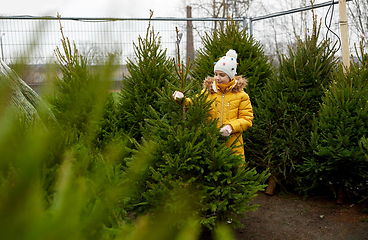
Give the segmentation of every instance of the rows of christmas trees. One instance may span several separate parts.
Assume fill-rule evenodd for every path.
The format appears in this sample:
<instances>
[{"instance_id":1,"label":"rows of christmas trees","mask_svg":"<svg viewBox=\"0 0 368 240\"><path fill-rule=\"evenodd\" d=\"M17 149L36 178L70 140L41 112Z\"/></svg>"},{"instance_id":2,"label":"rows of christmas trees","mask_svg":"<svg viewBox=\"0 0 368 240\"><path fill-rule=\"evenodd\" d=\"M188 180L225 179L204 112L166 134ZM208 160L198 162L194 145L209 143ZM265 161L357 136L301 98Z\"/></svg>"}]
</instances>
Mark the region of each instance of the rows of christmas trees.
<instances>
[{"instance_id":1,"label":"rows of christmas trees","mask_svg":"<svg viewBox=\"0 0 368 240\"><path fill-rule=\"evenodd\" d=\"M208 235L232 237L228 227L240 227L243 215L258 208L249 202L269 184L268 190L271 195L275 182L285 190L310 194L329 189L331 193L341 193L362 200L367 199L368 155L368 141L366 137L368 118L367 70L368 56L360 51L360 60L347 71L338 62L332 42L319 40L319 28L315 22L311 35L297 41L296 49L290 48L288 56L280 56L280 66L274 69L263 53L262 45L234 22L230 21L223 27L202 37L203 48L199 50L195 59L185 64L180 55L180 43L175 58L170 59L160 44L160 37L149 25L145 36L139 38L134 46L135 59L130 59L127 65L130 75L124 80L121 92L110 93L110 75L114 66L114 56L95 74L90 74L87 60L62 32L62 48L55 50L61 75L53 73L52 87L45 89L41 100L10 70L0 77L0 151L2 155L0 163L0 229L6 239L205 239ZM210 103L206 102L206 93L200 93L201 83L206 76L213 74L213 63L230 48L237 50L239 63L238 74L250 80L246 91L250 96L254 111L254 126L244 133L246 162L233 153L233 149L225 146L226 139L220 135L215 119L208 119ZM177 89L192 99L190 104L172 99L172 95Z\"/></svg>"}]
</instances>

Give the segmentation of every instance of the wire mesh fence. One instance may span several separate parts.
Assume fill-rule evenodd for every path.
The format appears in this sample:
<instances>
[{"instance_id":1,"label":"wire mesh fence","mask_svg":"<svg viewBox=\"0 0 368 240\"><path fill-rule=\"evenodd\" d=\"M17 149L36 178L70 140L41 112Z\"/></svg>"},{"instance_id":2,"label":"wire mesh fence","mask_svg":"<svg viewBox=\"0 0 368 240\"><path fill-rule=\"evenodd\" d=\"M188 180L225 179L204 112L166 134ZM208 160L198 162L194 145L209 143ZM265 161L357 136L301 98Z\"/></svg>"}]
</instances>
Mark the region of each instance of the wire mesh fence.
<instances>
[{"instance_id":1,"label":"wire mesh fence","mask_svg":"<svg viewBox=\"0 0 368 240\"><path fill-rule=\"evenodd\" d=\"M283 11L280 11L249 19L252 24L251 31L254 38L260 41L264 48L266 54L270 60L278 61L279 53L287 54L289 46L294 49L297 39L302 39L313 34L313 19L316 20L319 32L319 40L322 41L327 40L331 41L331 46L334 46L338 50L336 54L337 57L341 57L341 37L339 5L339 1L328 1L326 2ZM351 26L349 18L348 22L349 30L348 34L349 38L349 52L353 55L355 55L355 46L361 39L360 34ZM286 8L280 1L280 8L285 9Z\"/></svg>"},{"instance_id":2,"label":"wire mesh fence","mask_svg":"<svg viewBox=\"0 0 368 240\"><path fill-rule=\"evenodd\" d=\"M194 48L194 52L201 47L201 34L207 31L212 31L217 21L226 21L226 19L191 19L193 20L174 18L136 19L100 18L73 18L41 17L18 16L16 17L1 17L0 22L1 46L2 60L9 65L16 63L22 60L28 67L34 69L30 72L42 72L46 64L55 63L56 59L54 52L56 48L61 48L61 27L65 37L69 39L71 43L75 43L77 49L80 54L87 58L89 65L98 65L106 61L111 54L116 55L116 64L120 66L114 74L115 81L121 81L128 73L126 69L126 64L128 60L135 61L134 44L137 44L139 37L146 37L148 27L156 33L163 49L166 49L168 57L176 57L178 47L177 34L176 29L184 36L180 42L181 58L186 60L188 41L191 41ZM39 82L45 81L45 77L40 74L29 74L24 77L26 82L35 85ZM192 38L187 39L189 22L192 30ZM234 20L243 23L243 19Z\"/></svg>"},{"instance_id":3,"label":"wire mesh fence","mask_svg":"<svg viewBox=\"0 0 368 240\"><path fill-rule=\"evenodd\" d=\"M137 43L140 36L145 37L149 25L160 36L160 43L164 49L167 49L168 56L175 56L177 49L177 43L176 28L186 36L188 19L170 18L140 19L85 18L61 18L59 23L58 18L22 17L0 17L0 30L1 38L2 60L8 63L16 62L20 58L26 58L26 62L30 64L44 64L54 60L54 50L61 45L61 34L60 27L62 27L65 36L75 43L80 53L91 58L89 63L94 64L97 60L105 57L112 53L117 54L120 58L120 63L125 64L128 58L134 58L134 51L133 42ZM193 37L194 45L197 49L201 46L200 34L206 31L212 31L217 21L226 21L226 19L190 19L193 26ZM185 49L187 39L183 38L181 42L183 54L186 54ZM242 18L233 20L244 22Z\"/></svg>"},{"instance_id":4,"label":"wire mesh fence","mask_svg":"<svg viewBox=\"0 0 368 240\"><path fill-rule=\"evenodd\" d=\"M58 18L43 18L24 17L20 18L0 19L0 29L2 36L2 58L4 62L11 63L15 62L21 57L26 58L26 62L30 64L44 64L54 60L54 50L61 45L61 37L60 24L61 24L64 34L71 41L75 43L80 53L89 58L91 64L95 64L97 60L107 56L112 53L116 53L121 64L125 63L126 59L134 56L133 42L137 41L139 36L145 36L146 30L148 26L148 21L143 19L136 20L122 19L118 20L114 19L62 18L59 23ZM168 48L168 52L171 53L175 42L175 26L172 22L154 21L151 24L154 29L159 32L161 43L164 48Z\"/></svg>"},{"instance_id":5,"label":"wire mesh fence","mask_svg":"<svg viewBox=\"0 0 368 240\"><path fill-rule=\"evenodd\" d=\"M161 18L141 19L105 18L65 18L49 17L13 16L6 17L2 16L0 20L0 35L1 59L9 65L17 63L20 59L35 70L27 72L39 72L39 74L29 74L24 77L26 82L32 84L45 81L46 76L41 74L45 64L56 62L54 51L57 47L61 48L61 27L66 38L75 43L79 52L86 57L91 65L97 65L104 61L111 54L115 54L119 67L113 77L119 82L128 74L125 65L129 59L134 61L134 43L138 42L139 37L145 37L149 25L159 37L162 48L167 50L168 57L175 57L177 50L177 38L176 27L183 36L180 43L182 60L187 57L187 47L191 40L195 52L202 47L201 38L206 32L213 31L217 23L226 21L228 19L194 18ZM313 22L313 13L321 25L321 40L329 38L334 42L339 42L339 13L332 9L330 4L312 10L305 8L284 11L273 14L250 18L234 18L233 20L239 22L240 26L248 29L255 39L261 43L267 56L272 60L276 60L279 53L286 53L288 47L293 46L298 38L302 38L311 33ZM350 31L350 50L354 52L354 44L357 40L356 33ZM193 30L193 38L187 38L189 29ZM327 18L329 11L331 17Z\"/></svg>"}]
</instances>

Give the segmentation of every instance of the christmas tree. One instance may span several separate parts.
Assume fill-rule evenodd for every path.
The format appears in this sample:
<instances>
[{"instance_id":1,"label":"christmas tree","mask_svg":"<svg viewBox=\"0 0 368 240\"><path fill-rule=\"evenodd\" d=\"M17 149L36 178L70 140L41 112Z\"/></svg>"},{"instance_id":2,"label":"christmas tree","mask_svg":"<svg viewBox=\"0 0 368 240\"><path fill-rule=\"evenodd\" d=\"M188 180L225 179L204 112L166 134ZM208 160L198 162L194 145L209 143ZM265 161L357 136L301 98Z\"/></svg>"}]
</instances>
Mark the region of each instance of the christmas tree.
<instances>
[{"instance_id":1,"label":"christmas tree","mask_svg":"<svg viewBox=\"0 0 368 240\"><path fill-rule=\"evenodd\" d=\"M248 33L246 28L242 28L238 23L230 19L226 24L226 26L210 33L206 32L202 39L203 46L196 55L191 73L192 76L200 85L207 76L213 76L213 63L217 62L219 57L224 56L229 49L234 49L237 53L238 62L237 75L241 75L248 80L247 91L252 101L257 98L260 91L264 86L267 80L272 74L272 70L271 63L268 62L268 58L264 55L263 46L252 37ZM256 101L252 102L252 106L256 108Z\"/></svg>"},{"instance_id":2,"label":"christmas tree","mask_svg":"<svg viewBox=\"0 0 368 240\"><path fill-rule=\"evenodd\" d=\"M118 107L118 113L119 119L118 126L134 138L139 140L142 136L141 127L148 115L148 109L151 107L158 110L158 97L154 92L159 88L166 88L167 82L173 82L172 78L173 66L171 61L166 56L166 50L162 49L161 47L159 35L155 33L150 24L149 24L145 38L139 37L138 42L134 44L135 58L128 61L127 66L130 75L122 81L123 86L120 93L120 97ZM151 18L153 13L151 12Z\"/></svg>"},{"instance_id":3,"label":"christmas tree","mask_svg":"<svg viewBox=\"0 0 368 240\"><path fill-rule=\"evenodd\" d=\"M303 161L303 158L308 156L312 151L309 143L313 117L317 113L321 99L324 93L323 88L328 85L331 79L332 71L336 66L337 60L334 56L335 51L330 41L318 41L320 28L315 21L311 34L305 34L305 40L298 39L296 49L289 47L289 56L281 55L279 73L270 78L259 98L254 100L257 102L257 112L258 124L254 126L248 134L254 134L246 142L245 150L261 168L269 168L272 173L269 184L270 188L266 192L272 195L274 193L275 181L281 182L283 186L290 186L292 188L298 185L295 166Z\"/></svg>"},{"instance_id":4,"label":"christmas tree","mask_svg":"<svg viewBox=\"0 0 368 240\"><path fill-rule=\"evenodd\" d=\"M321 108L313 123L312 141L312 145L315 155L308 158L300 168L303 173L308 173L306 178L312 183L310 188L324 187L328 186L337 197L338 203L343 203L345 193L349 192L351 194L358 189L368 185L366 181L368 174L368 160L364 153L366 144L365 138L368 132L368 93L367 74L368 58L366 54L362 53L361 61L351 65L350 70L345 74L342 66L335 72L333 81L325 91L322 101Z\"/></svg>"},{"instance_id":5,"label":"christmas tree","mask_svg":"<svg viewBox=\"0 0 368 240\"><path fill-rule=\"evenodd\" d=\"M235 227L240 225L239 219L242 214L257 208L257 206L247 204L256 196L257 191L264 189L263 182L266 176L265 172L259 174L243 161L242 157L234 153L234 146L229 148L225 145L227 138L221 135L215 119L209 119L209 112L211 103L207 101L207 91L195 92L195 81L188 82L190 63L187 67L180 61L179 48L177 58L173 60L175 67L174 84L169 84L169 88L157 90L155 94L159 97L159 108L164 115L160 114L158 109L150 108L151 117L147 121L143 135L153 150L149 153L150 165L145 171L146 177L144 181L136 183L136 198L131 200L136 202L134 212L140 214L150 213L154 215L158 210L163 209L172 214L184 209L177 206L187 205L187 215L196 217L205 228L211 229L220 222L231 222ZM180 91L191 100L176 101L172 96L175 89ZM180 225L182 219L176 219L172 225ZM145 149L147 145L142 145L139 149Z\"/></svg>"},{"instance_id":6,"label":"christmas tree","mask_svg":"<svg viewBox=\"0 0 368 240\"><path fill-rule=\"evenodd\" d=\"M63 129L70 133L70 136L78 137L91 132L90 130L95 128L100 122L102 117L109 93L110 81L110 75L113 58L109 59L109 62L100 69L100 75L96 75L91 74L87 66L87 59L79 53L75 43L71 44L68 38L64 36L60 22L60 28L62 36L62 48L57 48L55 52L58 61L57 64L62 74L61 78L55 73L52 79L53 87L53 92L47 98L51 106L52 110Z\"/></svg>"}]
</instances>

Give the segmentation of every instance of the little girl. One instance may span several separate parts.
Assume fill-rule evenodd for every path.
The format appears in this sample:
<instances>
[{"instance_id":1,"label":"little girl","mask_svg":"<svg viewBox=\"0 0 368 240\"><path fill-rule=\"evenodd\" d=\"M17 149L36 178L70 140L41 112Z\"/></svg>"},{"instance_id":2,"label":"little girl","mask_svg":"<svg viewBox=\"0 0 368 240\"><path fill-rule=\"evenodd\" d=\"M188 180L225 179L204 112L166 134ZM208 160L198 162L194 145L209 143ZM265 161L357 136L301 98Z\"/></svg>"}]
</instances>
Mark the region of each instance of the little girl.
<instances>
[{"instance_id":1,"label":"little girl","mask_svg":"<svg viewBox=\"0 0 368 240\"><path fill-rule=\"evenodd\" d=\"M226 146L230 146L236 140L236 149L237 154L241 154L245 160L244 154L242 132L245 131L252 126L253 112L251 102L248 95L244 90L248 81L240 76L235 76L237 67L237 54L234 49L230 49L225 56L220 58L214 65L214 77L207 77L204 81L203 86L205 90L209 91L208 99L209 101L214 100L212 104L210 114L212 118L219 118L218 126L221 127L220 131L223 136L230 136ZM176 91L173 95L174 99L179 99L184 97L183 93Z\"/></svg>"}]
</instances>

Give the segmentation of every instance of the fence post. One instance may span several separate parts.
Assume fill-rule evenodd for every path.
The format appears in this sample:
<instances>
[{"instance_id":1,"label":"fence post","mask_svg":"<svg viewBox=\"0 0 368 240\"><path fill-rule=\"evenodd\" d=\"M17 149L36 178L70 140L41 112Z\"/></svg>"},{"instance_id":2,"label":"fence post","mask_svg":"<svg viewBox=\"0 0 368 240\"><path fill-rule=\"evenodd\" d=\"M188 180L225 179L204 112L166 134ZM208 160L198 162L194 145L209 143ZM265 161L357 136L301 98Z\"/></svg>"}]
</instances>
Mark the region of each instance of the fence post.
<instances>
[{"instance_id":1,"label":"fence post","mask_svg":"<svg viewBox=\"0 0 368 240\"><path fill-rule=\"evenodd\" d=\"M344 71L344 72L350 69L350 59L348 33L347 15L346 4L346 0L339 0L339 4L340 22L341 39L342 53L342 57L343 65L345 66Z\"/></svg>"},{"instance_id":2,"label":"fence post","mask_svg":"<svg viewBox=\"0 0 368 240\"><path fill-rule=\"evenodd\" d=\"M187 21L187 46L186 50L187 54L186 61L187 61L187 65L188 67L189 59L193 60L194 58L194 51L193 34L193 26L192 21ZM192 8L191 6L187 6L187 18L192 18Z\"/></svg>"},{"instance_id":3,"label":"fence post","mask_svg":"<svg viewBox=\"0 0 368 240\"><path fill-rule=\"evenodd\" d=\"M246 18L247 17L243 16L243 30L246 30Z\"/></svg>"},{"instance_id":4,"label":"fence post","mask_svg":"<svg viewBox=\"0 0 368 240\"><path fill-rule=\"evenodd\" d=\"M253 34L253 30L252 17L249 17L249 33L251 37Z\"/></svg>"}]
</instances>

